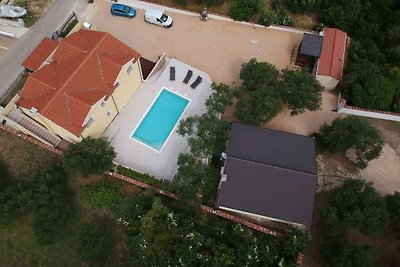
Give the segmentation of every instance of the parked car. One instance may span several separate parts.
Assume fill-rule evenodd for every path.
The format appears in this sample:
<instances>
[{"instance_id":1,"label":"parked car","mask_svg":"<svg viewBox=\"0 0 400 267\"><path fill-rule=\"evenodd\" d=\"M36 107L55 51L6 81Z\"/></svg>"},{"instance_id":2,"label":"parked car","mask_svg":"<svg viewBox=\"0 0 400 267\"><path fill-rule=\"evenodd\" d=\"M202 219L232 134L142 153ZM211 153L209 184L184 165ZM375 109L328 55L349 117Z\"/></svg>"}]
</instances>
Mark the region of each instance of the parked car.
<instances>
[{"instance_id":1,"label":"parked car","mask_svg":"<svg viewBox=\"0 0 400 267\"><path fill-rule=\"evenodd\" d=\"M173 22L172 18L161 11L157 10L146 10L144 17L144 18L146 22L161 26L168 28L172 26Z\"/></svg>"},{"instance_id":2,"label":"parked car","mask_svg":"<svg viewBox=\"0 0 400 267\"><path fill-rule=\"evenodd\" d=\"M27 15L27 10L23 8L18 6L6 5L1 5L0 8L0 17L14 18L18 18L24 16L26 13Z\"/></svg>"},{"instance_id":3,"label":"parked car","mask_svg":"<svg viewBox=\"0 0 400 267\"><path fill-rule=\"evenodd\" d=\"M134 8L127 5L119 4L113 4L110 10L112 15L115 16L119 16L131 18L135 17L136 13L136 11Z\"/></svg>"}]
</instances>

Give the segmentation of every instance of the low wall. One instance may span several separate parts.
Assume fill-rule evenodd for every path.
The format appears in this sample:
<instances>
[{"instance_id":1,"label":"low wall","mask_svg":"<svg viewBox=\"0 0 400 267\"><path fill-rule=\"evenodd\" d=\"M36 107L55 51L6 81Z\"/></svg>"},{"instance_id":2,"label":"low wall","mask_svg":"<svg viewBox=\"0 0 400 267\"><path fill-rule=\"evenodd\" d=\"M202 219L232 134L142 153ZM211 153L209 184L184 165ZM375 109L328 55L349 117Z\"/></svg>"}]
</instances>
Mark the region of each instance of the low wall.
<instances>
[{"instance_id":1,"label":"low wall","mask_svg":"<svg viewBox=\"0 0 400 267\"><path fill-rule=\"evenodd\" d=\"M346 103L346 99L342 98L339 94L339 101L338 99L337 109L338 113L343 113L343 114L359 116L387 120L400 122L400 113L386 112L387 111L372 110L356 107L347 105Z\"/></svg>"}]
</instances>

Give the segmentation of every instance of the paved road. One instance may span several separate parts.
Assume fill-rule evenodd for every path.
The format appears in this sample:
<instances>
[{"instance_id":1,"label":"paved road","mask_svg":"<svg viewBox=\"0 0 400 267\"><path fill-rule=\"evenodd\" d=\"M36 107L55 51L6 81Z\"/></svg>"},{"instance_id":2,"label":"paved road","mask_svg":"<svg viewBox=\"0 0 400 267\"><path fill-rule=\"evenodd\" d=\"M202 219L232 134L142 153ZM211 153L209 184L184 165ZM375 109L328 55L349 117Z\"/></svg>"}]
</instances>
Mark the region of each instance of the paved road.
<instances>
[{"instance_id":1,"label":"paved road","mask_svg":"<svg viewBox=\"0 0 400 267\"><path fill-rule=\"evenodd\" d=\"M4 55L0 57L0 98L5 94L10 86L16 79L23 69L21 64L24 60L43 38L47 36L48 37L62 25L73 10L80 11L84 9L88 2L84 0L55 0L53 4L49 8L43 17L29 30L27 34L16 42Z\"/></svg>"}]
</instances>

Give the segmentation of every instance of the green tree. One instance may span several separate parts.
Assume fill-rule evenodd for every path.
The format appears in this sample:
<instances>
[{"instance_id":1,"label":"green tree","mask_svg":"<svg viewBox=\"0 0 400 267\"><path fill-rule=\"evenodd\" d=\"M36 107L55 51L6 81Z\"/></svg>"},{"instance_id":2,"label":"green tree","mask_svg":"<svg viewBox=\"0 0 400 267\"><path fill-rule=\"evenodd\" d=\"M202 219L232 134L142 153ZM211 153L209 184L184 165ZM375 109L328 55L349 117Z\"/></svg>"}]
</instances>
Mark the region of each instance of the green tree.
<instances>
[{"instance_id":1,"label":"green tree","mask_svg":"<svg viewBox=\"0 0 400 267\"><path fill-rule=\"evenodd\" d=\"M149 266L164 266L169 263L170 260L173 256L174 248L173 244L179 237L177 230L177 223L175 214L162 204L161 198L155 197L152 208L141 219L141 228L140 226L141 238L139 248L140 253L139 256L144 258L142 262Z\"/></svg>"},{"instance_id":2,"label":"green tree","mask_svg":"<svg viewBox=\"0 0 400 267\"><path fill-rule=\"evenodd\" d=\"M220 120L217 116L217 114L209 112L200 116L196 115L185 119L181 121L177 131L178 134L184 136L189 135L188 141L193 155L198 156L220 155L221 152L225 150L226 144L229 137L229 130L230 126L228 122Z\"/></svg>"},{"instance_id":3,"label":"green tree","mask_svg":"<svg viewBox=\"0 0 400 267\"><path fill-rule=\"evenodd\" d=\"M240 73L240 77L242 81L242 85L239 88L239 92L246 92L256 90L258 86L263 85L276 85L279 73L274 65L270 64L266 62L258 62L256 58L252 58L248 62L243 64Z\"/></svg>"},{"instance_id":4,"label":"green tree","mask_svg":"<svg viewBox=\"0 0 400 267\"><path fill-rule=\"evenodd\" d=\"M388 79L382 75L378 74L379 75L372 75L368 77L360 83L353 84L353 88L351 92L351 97L352 101L356 106L371 109L385 110L389 110L394 98L395 94L395 88L392 82Z\"/></svg>"},{"instance_id":5,"label":"green tree","mask_svg":"<svg viewBox=\"0 0 400 267\"><path fill-rule=\"evenodd\" d=\"M88 138L79 143L70 145L68 149L64 155L64 167L72 173L78 173L84 176L91 174L100 174L105 171L110 170L113 166L113 162L112 162L116 155L115 151L105 139L94 139Z\"/></svg>"},{"instance_id":6,"label":"green tree","mask_svg":"<svg viewBox=\"0 0 400 267\"><path fill-rule=\"evenodd\" d=\"M235 93L238 100L236 105L234 115L243 123L257 125L268 122L282 110L282 104L280 90L277 85L277 82L279 74L274 66L265 62L258 62L254 57L247 63L243 64L240 74L242 81L241 87L237 88Z\"/></svg>"},{"instance_id":7,"label":"green tree","mask_svg":"<svg viewBox=\"0 0 400 267\"><path fill-rule=\"evenodd\" d=\"M388 222L388 211L384 200L375 190L370 183L360 180L349 179L345 181L343 185L338 191L334 193L327 206L323 211L323 217L325 217L327 233L332 236L336 236L342 234L348 228L352 228L368 235L376 233L385 228Z\"/></svg>"},{"instance_id":8,"label":"green tree","mask_svg":"<svg viewBox=\"0 0 400 267\"><path fill-rule=\"evenodd\" d=\"M249 92L238 99L238 101L235 107L234 115L243 123L247 124L258 125L266 123L275 117L282 109L282 101L278 91L279 89L275 86L259 85L256 90Z\"/></svg>"},{"instance_id":9,"label":"green tree","mask_svg":"<svg viewBox=\"0 0 400 267\"><path fill-rule=\"evenodd\" d=\"M291 115L296 115L302 113L306 110L315 111L320 109L322 100L322 92L324 89L321 85L307 70L297 71L290 71L286 70L283 72L282 93L282 97L283 101L287 103L289 108L291 109Z\"/></svg>"},{"instance_id":10,"label":"green tree","mask_svg":"<svg viewBox=\"0 0 400 267\"><path fill-rule=\"evenodd\" d=\"M330 153L335 153L344 152L351 148L355 149L356 157L356 163L359 167L364 168L367 166L368 161L372 160L379 157L383 147L384 142L383 141L376 129L365 121L355 117L348 117L344 118L338 118L334 120L330 126L326 124L322 125L320 129L320 133L317 137L317 144L321 146L323 150L325 149Z\"/></svg>"},{"instance_id":11,"label":"green tree","mask_svg":"<svg viewBox=\"0 0 400 267\"><path fill-rule=\"evenodd\" d=\"M115 245L115 240L112 234L106 224L105 219L100 219L100 220L82 225L80 233L79 240L78 254L81 259L92 266L102 266L106 265L107 258L112 252L112 250Z\"/></svg>"},{"instance_id":12,"label":"green tree","mask_svg":"<svg viewBox=\"0 0 400 267\"><path fill-rule=\"evenodd\" d=\"M211 96L206 100L206 105L208 109L208 110L213 111L219 113L223 113L227 107L231 106L232 105L233 95L233 89L228 86L228 85L220 83L220 84L213 83L212 86L213 92Z\"/></svg>"},{"instance_id":13,"label":"green tree","mask_svg":"<svg viewBox=\"0 0 400 267\"><path fill-rule=\"evenodd\" d=\"M386 201L388 209L390 214L391 222L395 229L397 234L397 238L400 239L400 193L398 192L396 192L392 195L390 195L386 197Z\"/></svg>"}]
</instances>

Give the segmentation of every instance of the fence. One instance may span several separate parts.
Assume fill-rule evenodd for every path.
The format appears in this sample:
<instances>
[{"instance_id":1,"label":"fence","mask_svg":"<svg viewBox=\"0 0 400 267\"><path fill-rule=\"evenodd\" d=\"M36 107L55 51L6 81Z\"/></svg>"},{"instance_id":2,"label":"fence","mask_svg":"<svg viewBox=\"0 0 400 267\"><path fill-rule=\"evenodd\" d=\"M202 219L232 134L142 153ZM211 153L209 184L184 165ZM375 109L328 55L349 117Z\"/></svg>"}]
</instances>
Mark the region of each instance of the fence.
<instances>
[{"instance_id":1,"label":"fence","mask_svg":"<svg viewBox=\"0 0 400 267\"><path fill-rule=\"evenodd\" d=\"M11 85L6 92L0 99L0 104L5 107L8 103L3 103L9 96L14 90L18 83L19 83L26 73L26 72L25 68L18 76L17 78Z\"/></svg>"},{"instance_id":2,"label":"fence","mask_svg":"<svg viewBox=\"0 0 400 267\"><path fill-rule=\"evenodd\" d=\"M337 111L344 114L351 115L366 117L381 119L400 122L400 113L389 112L377 110L372 110L351 106L347 105L346 101L339 93L339 96L337 106Z\"/></svg>"}]
</instances>

